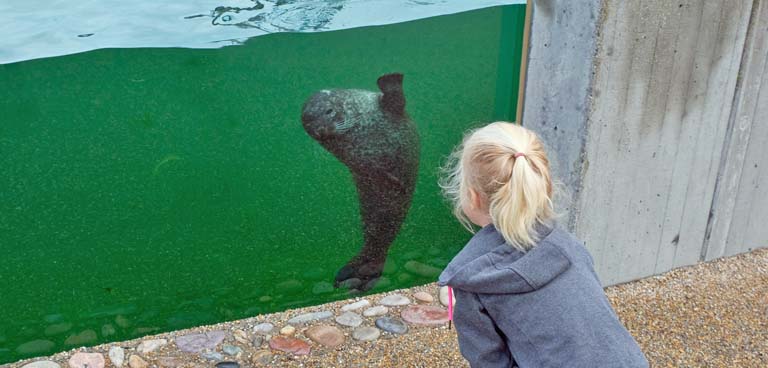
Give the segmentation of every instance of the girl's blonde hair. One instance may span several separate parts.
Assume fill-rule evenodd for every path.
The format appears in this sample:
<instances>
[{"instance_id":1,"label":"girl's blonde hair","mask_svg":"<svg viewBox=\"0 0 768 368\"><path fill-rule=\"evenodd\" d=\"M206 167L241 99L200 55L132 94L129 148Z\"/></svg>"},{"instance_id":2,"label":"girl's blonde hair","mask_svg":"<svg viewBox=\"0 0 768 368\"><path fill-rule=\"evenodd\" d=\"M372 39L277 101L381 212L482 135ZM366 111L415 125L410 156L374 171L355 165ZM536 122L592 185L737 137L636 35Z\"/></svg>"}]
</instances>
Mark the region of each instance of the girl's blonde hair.
<instances>
[{"instance_id":1,"label":"girl's blonde hair","mask_svg":"<svg viewBox=\"0 0 768 368\"><path fill-rule=\"evenodd\" d=\"M454 215L469 230L473 232L472 224L462 209L462 205L470 201L469 190L473 189L479 195L491 218L494 225L510 245L523 252L532 248L539 240L536 231L536 224L548 224L555 216L552 199L553 189L548 160L542 142L534 132L515 124L504 122L495 122L466 134L461 145L456 148L443 168L443 176L439 182L444 194L452 203Z\"/></svg>"}]
</instances>

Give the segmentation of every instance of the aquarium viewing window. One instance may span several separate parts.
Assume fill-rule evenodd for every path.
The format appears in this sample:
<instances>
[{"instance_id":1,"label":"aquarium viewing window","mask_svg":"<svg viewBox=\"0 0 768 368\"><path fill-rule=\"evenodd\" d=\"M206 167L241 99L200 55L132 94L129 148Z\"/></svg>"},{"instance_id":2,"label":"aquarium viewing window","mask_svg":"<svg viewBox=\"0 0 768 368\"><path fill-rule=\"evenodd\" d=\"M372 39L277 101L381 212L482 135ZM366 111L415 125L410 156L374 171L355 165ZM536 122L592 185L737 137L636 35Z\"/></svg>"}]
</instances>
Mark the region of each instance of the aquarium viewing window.
<instances>
[{"instance_id":1,"label":"aquarium viewing window","mask_svg":"<svg viewBox=\"0 0 768 368\"><path fill-rule=\"evenodd\" d=\"M0 363L75 348L347 298L352 293L380 292L432 282L470 236L453 218L437 187L437 169L467 129L495 120L516 120L526 12L524 1L463 0L189 1L173 3L109 1L48 2L9 0L0 2L0 237Z\"/></svg>"}]
</instances>

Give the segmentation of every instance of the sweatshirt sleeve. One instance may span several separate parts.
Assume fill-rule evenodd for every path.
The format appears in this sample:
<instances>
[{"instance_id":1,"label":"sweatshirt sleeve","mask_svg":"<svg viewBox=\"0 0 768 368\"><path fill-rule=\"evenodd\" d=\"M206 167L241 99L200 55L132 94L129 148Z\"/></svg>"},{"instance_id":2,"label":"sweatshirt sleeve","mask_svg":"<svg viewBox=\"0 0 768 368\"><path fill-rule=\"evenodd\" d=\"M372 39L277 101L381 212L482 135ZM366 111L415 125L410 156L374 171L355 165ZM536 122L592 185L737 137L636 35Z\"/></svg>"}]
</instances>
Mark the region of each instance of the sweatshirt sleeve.
<instances>
[{"instance_id":1,"label":"sweatshirt sleeve","mask_svg":"<svg viewBox=\"0 0 768 368\"><path fill-rule=\"evenodd\" d=\"M488 314L476 294L460 290L454 289L455 303L453 320L457 331L459 346L461 353L473 368L478 367L501 367L508 368L514 366L504 335L498 328Z\"/></svg>"}]
</instances>

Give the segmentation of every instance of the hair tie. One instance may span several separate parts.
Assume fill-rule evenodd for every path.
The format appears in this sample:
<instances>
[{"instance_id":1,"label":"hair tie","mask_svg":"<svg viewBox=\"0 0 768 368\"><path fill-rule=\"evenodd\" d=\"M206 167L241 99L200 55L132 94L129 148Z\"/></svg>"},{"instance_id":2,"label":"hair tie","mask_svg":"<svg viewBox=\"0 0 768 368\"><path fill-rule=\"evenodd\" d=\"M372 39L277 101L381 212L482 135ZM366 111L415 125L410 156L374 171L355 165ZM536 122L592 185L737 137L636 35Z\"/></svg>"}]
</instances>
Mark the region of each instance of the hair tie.
<instances>
[{"instance_id":1,"label":"hair tie","mask_svg":"<svg viewBox=\"0 0 768 368\"><path fill-rule=\"evenodd\" d=\"M527 156L526 155L526 154L522 152L518 152L514 154L514 158L516 159L522 156L523 157Z\"/></svg>"}]
</instances>

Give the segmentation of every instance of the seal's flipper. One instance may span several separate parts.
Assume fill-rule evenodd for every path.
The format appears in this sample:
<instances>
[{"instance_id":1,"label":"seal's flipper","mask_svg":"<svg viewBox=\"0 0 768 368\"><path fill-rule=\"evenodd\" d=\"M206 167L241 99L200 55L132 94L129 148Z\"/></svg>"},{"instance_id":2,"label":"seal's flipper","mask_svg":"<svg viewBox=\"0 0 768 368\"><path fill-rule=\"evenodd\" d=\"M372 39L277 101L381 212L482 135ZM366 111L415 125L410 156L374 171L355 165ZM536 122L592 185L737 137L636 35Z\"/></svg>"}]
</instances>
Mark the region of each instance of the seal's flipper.
<instances>
[{"instance_id":1,"label":"seal's flipper","mask_svg":"<svg viewBox=\"0 0 768 368\"><path fill-rule=\"evenodd\" d=\"M377 81L379 87L383 94L380 101L380 105L381 109L395 116L403 116L405 113L405 97L403 91L403 74L397 73L382 75Z\"/></svg>"}]
</instances>

